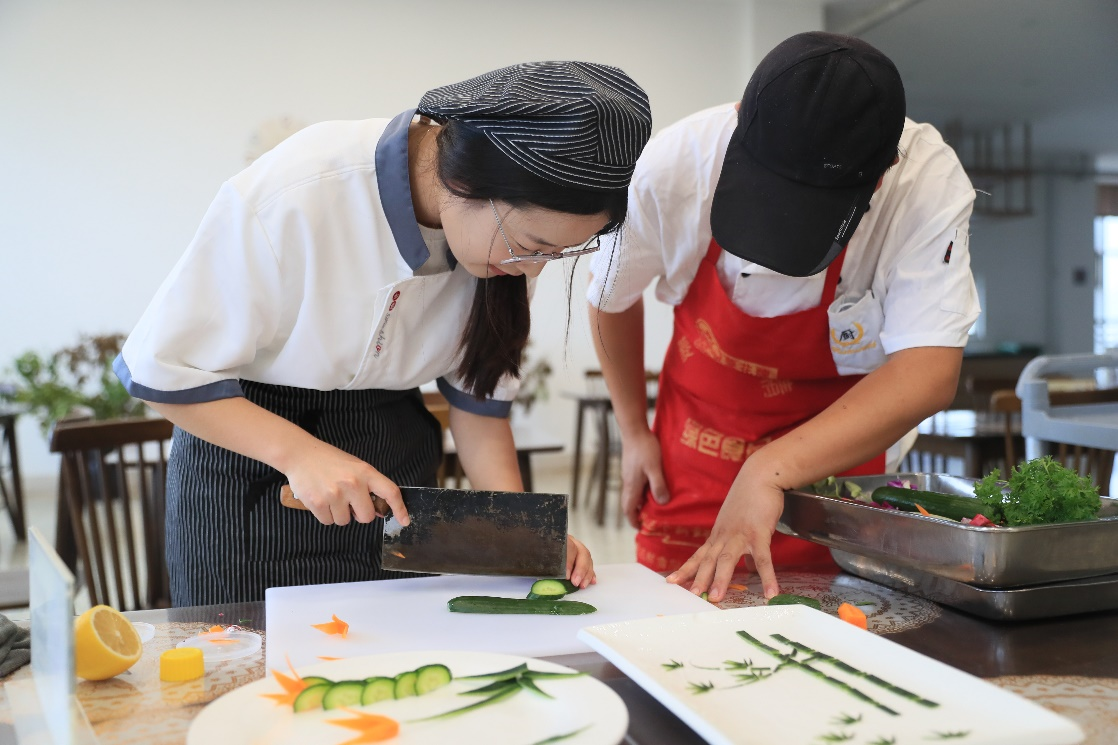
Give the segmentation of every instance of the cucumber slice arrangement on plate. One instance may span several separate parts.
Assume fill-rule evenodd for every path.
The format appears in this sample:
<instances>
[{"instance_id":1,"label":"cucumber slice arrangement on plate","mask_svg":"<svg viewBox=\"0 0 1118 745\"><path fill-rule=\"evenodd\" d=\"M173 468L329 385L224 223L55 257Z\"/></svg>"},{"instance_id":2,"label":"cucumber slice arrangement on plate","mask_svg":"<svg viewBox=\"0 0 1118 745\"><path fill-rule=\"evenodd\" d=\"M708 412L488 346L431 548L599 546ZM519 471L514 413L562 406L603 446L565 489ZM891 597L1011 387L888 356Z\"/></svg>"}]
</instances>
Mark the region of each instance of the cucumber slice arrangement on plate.
<instances>
[{"instance_id":1,"label":"cucumber slice arrangement on plate","mask_svg":"<svg viewBox=\"0 0 1118 745\"><path fill-rule=\"evenodd\" d=\"M374 704L386 700L424 695L449 684L453 678L448 666L440 664L423 665L415 670L403 672L394 677L375 676L362 680L333 681L317 676L306 676L303 681L310 684L294 699L293 709L296 713L321 709L325 710Z\"/></svg>"}]
</instances>

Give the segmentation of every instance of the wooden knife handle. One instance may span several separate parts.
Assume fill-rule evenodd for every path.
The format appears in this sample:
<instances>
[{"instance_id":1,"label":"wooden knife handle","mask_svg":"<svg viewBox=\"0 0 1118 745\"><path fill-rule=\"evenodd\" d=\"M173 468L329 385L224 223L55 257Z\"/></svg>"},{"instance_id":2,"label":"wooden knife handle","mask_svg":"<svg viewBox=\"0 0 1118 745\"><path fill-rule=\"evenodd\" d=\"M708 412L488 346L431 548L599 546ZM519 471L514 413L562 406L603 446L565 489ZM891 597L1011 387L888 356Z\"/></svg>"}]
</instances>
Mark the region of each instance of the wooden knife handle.
<instances>
[{"instance_id":1,"label":"wooden knife handle","mask_svg":"<svg viewBox=\"0 0 1118 745\"><path fill-rule=\"evenodd\" d=\"M285 484L281 487L280 494L280 501L283 507L307 511L309 508L295 496L290 486ZM386 500L374 494L370 493L377 514L386 517L392 514L391 509Z\"/></svg>"}]
</instances>

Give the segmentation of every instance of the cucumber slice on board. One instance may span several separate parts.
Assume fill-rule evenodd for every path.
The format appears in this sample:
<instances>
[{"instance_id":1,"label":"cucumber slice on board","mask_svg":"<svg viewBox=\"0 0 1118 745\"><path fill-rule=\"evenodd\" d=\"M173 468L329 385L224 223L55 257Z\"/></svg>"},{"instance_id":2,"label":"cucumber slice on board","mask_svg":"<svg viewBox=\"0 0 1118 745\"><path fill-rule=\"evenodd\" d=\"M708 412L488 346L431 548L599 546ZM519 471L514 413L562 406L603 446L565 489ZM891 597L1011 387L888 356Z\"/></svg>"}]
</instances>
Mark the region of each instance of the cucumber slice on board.
<instances>
[{"instance_id":1,"label":"cucumber slice on board","mask_svg":"<svg viewBox=\"0 0 1118 745\"><path fill-rule=\"evenodd\" d=\"M568 580L564 579L542 579L534 582L526 598L535 600L546 599L558 600L568 594L578 591L579 588Z\"/></svg>"}]
</instances>

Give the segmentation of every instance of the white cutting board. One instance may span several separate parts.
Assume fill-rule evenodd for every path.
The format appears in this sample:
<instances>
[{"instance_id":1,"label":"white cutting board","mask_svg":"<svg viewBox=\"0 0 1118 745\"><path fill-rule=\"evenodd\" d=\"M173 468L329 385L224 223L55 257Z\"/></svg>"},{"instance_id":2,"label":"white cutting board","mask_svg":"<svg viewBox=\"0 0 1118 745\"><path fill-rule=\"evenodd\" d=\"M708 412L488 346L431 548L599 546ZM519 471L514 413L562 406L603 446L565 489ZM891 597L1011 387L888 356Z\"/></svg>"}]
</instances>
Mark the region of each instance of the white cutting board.
<instances>
[{"instance_id":1,"label":"white cutting board","mask_svg":"<svg viewBox=\"0 0 1118 745\"><path fill-rule=\"evenodd\" d=\"M524 598L528 593L533 579L450 575L370 582L272 588L266 590L267 667L277 669L287 668L286 655L295 667L319 663L322 657L346 658L361 655L421 650L454 650L494 652L535 657L591 652L591 648L575 637L582 627L644 618L709 611L715 607L679 586L668 584L662 576L641 565L635 563L596 566L597 584L566 597L594 605L596 613L572 616L464 614L448 612L447 601L459 595L483 595ZM327 635L311 626L330 621L332 613L349 624L348 636Z\"/></svg>"}]
</instances>

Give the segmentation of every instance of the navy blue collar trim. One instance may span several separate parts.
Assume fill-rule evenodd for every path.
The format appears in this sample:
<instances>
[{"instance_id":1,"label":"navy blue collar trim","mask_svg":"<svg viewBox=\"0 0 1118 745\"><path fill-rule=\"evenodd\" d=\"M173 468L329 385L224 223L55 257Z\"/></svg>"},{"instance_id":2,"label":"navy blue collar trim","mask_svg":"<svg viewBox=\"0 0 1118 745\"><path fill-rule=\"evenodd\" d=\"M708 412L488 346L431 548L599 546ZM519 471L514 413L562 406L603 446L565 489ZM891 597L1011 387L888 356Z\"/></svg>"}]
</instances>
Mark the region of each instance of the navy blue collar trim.
<instances>
[{"instance_id":1,"label":"navy blue collar trim","mask_svg":"<svg viewBox=\"0 0 1118 745\"><path fill-rule=\"evenodd\" d=\"M377 144L375 152L375 164L380 199L391 230L401 256L413 271L417 270L430 258L430 252L420 233L413 205L408 162L408 130L416 109L409 109L396 116L387 126ZM457 263L455 258L448 249L447 258L452 270Z\"/></svg>"}]
</instances>

